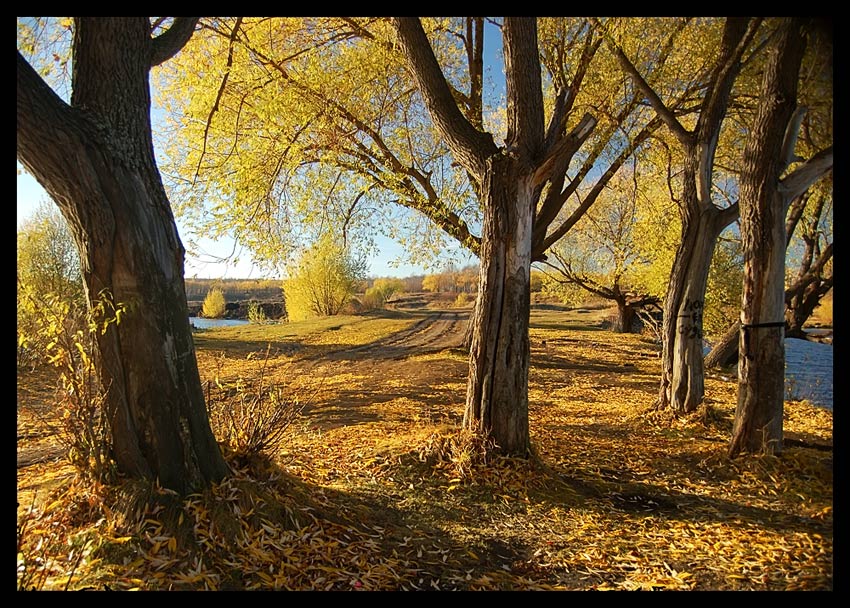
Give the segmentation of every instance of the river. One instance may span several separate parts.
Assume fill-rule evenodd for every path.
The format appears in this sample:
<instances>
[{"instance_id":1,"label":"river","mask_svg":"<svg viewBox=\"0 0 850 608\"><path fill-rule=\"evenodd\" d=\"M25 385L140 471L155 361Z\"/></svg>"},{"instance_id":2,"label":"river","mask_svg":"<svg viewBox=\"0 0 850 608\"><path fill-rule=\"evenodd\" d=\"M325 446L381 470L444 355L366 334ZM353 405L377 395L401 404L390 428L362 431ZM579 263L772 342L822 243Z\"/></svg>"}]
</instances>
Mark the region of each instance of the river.
<instances>
[{"instance_id":1,"label":"river","mask_svg":"<svg viewBox=\"0 0 850 608\"><path fill-rule=\"evenodd\" d=\"M237 319L214 319L194 317L189 317L190 324L197 329L203 329L215 327L232 326L248 324L249 320Z\"/></svg>"}]
</instances>

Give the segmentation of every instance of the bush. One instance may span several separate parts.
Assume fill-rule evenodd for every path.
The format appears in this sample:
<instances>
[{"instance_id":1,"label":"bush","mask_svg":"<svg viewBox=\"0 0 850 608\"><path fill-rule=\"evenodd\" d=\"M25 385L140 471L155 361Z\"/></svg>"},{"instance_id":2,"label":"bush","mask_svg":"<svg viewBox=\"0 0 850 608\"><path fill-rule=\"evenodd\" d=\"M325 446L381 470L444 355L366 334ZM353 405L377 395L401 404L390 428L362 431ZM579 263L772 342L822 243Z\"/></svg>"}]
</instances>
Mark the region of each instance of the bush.
<instances>
[{"instance_id":1,"label":"bush","mask_svg":"<svg viewBox=\"0 0 850 608\"><path fill-rule=\"evenodd\" d=\"M208 293L203 303L202 310L202 315L207 318L221 318L224 316L226 308L226 301L222 290L217 287L213 287Z\"/></svg>"},{"instance_id":2,"label":"bush","mask_svg":"<svg viewBox=\"0 0 850 608\"><path fill-rule=\"evenodd\" d=\"M83 316L87 306L77 250L68 226L58 209L48 201L43 201L17 233L17 365L46 363L47 359L47 349L51 336L42 331L47 316L55 312L50 310L57 302L68 306L68 313L64 317L66 323L78 323L75 327L65 328L71 331L82 328Z\"/></svg>"},{"instance_id":3,"label":"bush","mask_svg":"<svg viewBox=\"0 0 850 608\"><path fill-rule=\"evenodd\" d=\"M284 281L284 297L289 320L296 321L316 317L331 316L339 314L343 311L355 292L357 284L365 273L365 261L354 259L346 247L333 241L331 237L326 235L305 252L297 262L288 269L289 278Z\"/></svg>"},{"instance_id":4,"label":"bush","mask_svg":"<svg viewBox=\"0 0 850 608\"><path fill-rule=\"evenodd\" d=\"M268 319L262 306L257 301L251 301L248 305L247 313L249 322L262 324L269 320Z\"/></svg>"},{"instance_id":5,"label":"bush","mask_svg":"<svg viewBox=\"0 0 850 608\"><path fill-rule=\"evenodd\" d=\"M114 480L117 470L111 453L112 439L106 408L107 387L101 385L97 374L99 351L96 344L97 336L106 332L110 324L119 323L126 307L114 303L106 292L102 292L93 304L92 311L83 316L68 303L55 296L46 295L38 309L41 323L37 341L46 344L46 355L48 362L57 368L61 382L61 388L58 398L61 422L60 440L67 449L68 459L83 477L106 483Z\"/></svg>"},{"instance_id":6,"label":"bush","mask_svg":"<svg viewBox=\"0 0 850 608\"><path fill-rule=\"evenodd\" d=\"M470 295L464 292L460 292L457 296L454 302L454 306L459 308L464 307L468 305L472 299Z\"/></svg>"},{"instance_id":7,"label":"bush","mask_svg":"<svg viewBox=\"0 0 850 608\"><path fill-rule=\"evenodd\" d=\"M263 452L273 454L279 447L288 428L300 415L306 402L294 387L268 383L266 376L271 347L267 347L264 359L254 377L229 383L222 380L217 371L214 383L218 390L212 394L211 384L207 383L207 405L211 427L217 439L237 458L248 459L258 456Z\"/></svg>"}]
</instances>

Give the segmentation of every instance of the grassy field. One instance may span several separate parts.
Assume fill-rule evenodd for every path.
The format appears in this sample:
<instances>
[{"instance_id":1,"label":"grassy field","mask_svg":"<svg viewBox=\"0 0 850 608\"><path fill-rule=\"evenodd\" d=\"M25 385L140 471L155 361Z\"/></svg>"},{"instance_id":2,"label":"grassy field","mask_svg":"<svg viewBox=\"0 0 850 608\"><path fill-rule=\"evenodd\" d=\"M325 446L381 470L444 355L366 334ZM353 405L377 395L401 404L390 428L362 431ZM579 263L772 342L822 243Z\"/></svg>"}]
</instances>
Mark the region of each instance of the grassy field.
<instances>
[{"instance_id":1,"label":"grassy field","mask_svg":"<svg viewBox=\"0 0 850 608\"><path fill-rule=\"evenodd\" d=\"M426 330L429 310L397 311L287 324L251 325L202 331L195 336L199 367L211 403L233 407L256 387L279 391L299 409L280 444L258 456L244 457L227 448L234 475L207 493L180 500L149 486L98 487L78 480L62 455L21 466L22 452L50 439L50 379L43 371L18 373L18 523L28 524L19 556L34 587L79 589L506 590L833 590L833 484L832 413L803 402L786 402L784 427L789 446L781 457L725 458L736 398L736 384L710 375L706 381L706 405L692 417L675 419L653 409L659 374L658 346L646 336L613 334L600 328L610 311L599 308L565 310L542 307L532 310L529 410L534 459L484 458L481 440L461 430L468 358L461 348L414 351L380 346ZM216 431L225 446L236 440L219 426Z\"/></svg>"}]
</instances>

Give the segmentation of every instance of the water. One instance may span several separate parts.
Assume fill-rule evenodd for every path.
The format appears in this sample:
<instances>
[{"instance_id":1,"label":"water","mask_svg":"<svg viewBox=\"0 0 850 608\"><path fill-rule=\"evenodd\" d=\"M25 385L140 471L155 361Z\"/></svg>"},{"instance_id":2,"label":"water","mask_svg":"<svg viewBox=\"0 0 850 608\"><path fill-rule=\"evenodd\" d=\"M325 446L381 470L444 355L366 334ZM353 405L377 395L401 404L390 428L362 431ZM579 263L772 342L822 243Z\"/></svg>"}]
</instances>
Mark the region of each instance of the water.
<instances>
[{"instance_id":1,"label":"water","mask_svg":"<svg viewBox=\"0 0 850 608\"><path fill-rule=\"evenodd\" d=\"M814 405L833 410L833 347L831 343L827 344L792 338L785 338L785 399L801 400L807 399ZM704 353L708 353L710 349L706 347Z\"/></svg>"},{"instance_id":2,"label":"water","mask_svg":"<svg viewBox=\"0 0 850 608\"><path fill-rule=\"evenodd\" d=\"M197 329L203 329L216 327L241 325L248 324L250 321L239 319L214 319L194 317L189 317L190 323Z\"/></svg>"}]
</instances>

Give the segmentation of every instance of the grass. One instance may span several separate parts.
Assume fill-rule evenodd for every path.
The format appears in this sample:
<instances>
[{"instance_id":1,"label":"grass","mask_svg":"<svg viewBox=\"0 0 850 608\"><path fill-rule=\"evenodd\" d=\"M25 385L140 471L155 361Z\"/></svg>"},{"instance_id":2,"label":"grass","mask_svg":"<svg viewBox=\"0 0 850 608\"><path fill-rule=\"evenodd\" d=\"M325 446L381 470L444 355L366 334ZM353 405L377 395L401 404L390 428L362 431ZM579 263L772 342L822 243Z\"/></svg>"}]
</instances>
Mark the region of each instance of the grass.
<instances>
[{"instance_id":1,"label":"grass","mask_svg":"<svg viewBox=\"0 0 850 608\"><path fill-rule=\"evenodd\" d=\"M833 494L832 413L803 402L786 402L784 429L790 445L781 457L725 458L736 401L736 383L707 378L705 406L692 417L674 419L650 409L656 395L659 364L656 346L642 336L613 334L597 327L606 311L532 311L529 415L535 459L481 458L481 446L459 429L466 387L467 355L455 349L392 360L324 357L337 348L374 342L415 322L420 317L396 312L283 325L225 327L197 334L196 346L202 376L245 377L257 369L257 351L280 346L268 367L272 379L302 378L311 401L278 452L252 463L240 463L233 477L210 491L179 501L154 487L90 488L62 474L63 461L19 469L18 488L41 493L29 530L30 555L42 538L40 572L48 572L43 588L63 588L75 566L70 588L372 590L610 590L833 590Z\"/></svg>"}]
</instances>

